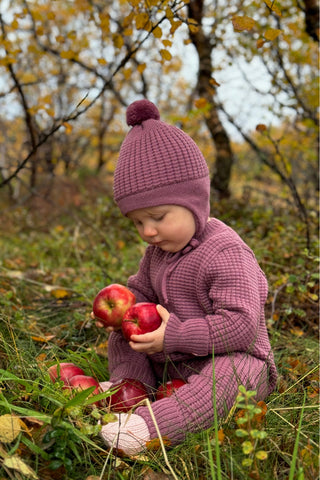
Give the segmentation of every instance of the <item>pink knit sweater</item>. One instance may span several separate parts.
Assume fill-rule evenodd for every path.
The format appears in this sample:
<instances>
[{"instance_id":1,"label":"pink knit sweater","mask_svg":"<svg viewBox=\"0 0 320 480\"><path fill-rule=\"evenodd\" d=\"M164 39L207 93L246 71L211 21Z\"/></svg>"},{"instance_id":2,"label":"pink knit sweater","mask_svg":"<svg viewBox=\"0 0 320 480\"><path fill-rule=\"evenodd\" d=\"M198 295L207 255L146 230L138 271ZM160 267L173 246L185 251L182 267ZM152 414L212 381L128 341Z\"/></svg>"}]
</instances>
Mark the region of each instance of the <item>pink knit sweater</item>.
<instances>
[{"instance_id":1,"label":"pink knit sweater","mask_svg":"<svg viewBox=\"0 0 320 480\"><path fill-rule=\"evenodd\" d=\"M196 361L211 361L213 350L216 357L243 354L261 361L258 365L266 365L268 372L268 379L264 389L268 395L275 387L277 375L265 323L264 308L268 290L266 278L259 266L252 251L243 241L236 232L219 220L211 218L201 236L193 239L182 251L175 253L165 252L157 247L149 246L146 251L137 274L129 278L128 286L135 294L138 301L148 301L163 305L171 314L165 332L164 352L149 356L133 351L124 339L121 333L111 333L109 340L109 367L112 381L126 377L138 379L151 387L155 387L162 378L167 364L185 365L192 364ZM174 442L179 437L173 432L171 436ZM204 411L209 406L203 405L197 408Z\"/></svg>"}]
</instances>

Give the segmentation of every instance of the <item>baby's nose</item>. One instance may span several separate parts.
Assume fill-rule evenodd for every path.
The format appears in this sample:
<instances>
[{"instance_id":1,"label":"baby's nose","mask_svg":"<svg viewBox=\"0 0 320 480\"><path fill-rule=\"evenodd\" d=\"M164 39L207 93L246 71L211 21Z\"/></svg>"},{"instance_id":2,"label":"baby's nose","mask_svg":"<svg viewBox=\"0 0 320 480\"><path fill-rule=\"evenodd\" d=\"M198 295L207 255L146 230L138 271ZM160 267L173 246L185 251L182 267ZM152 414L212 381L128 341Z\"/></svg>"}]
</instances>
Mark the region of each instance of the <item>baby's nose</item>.
<instances>
[{"instance_id":1,"label":"baby's nose","mask_svg":"<svg viewBox=\"0 0 320 480\"><path fill-rule=\"evenodd\" d=\"M156 235L157 233L157 231L155 227L151 225L145 225L144 228L144 235L147 237L152 237Z\"/></svg>"}]
</instances>

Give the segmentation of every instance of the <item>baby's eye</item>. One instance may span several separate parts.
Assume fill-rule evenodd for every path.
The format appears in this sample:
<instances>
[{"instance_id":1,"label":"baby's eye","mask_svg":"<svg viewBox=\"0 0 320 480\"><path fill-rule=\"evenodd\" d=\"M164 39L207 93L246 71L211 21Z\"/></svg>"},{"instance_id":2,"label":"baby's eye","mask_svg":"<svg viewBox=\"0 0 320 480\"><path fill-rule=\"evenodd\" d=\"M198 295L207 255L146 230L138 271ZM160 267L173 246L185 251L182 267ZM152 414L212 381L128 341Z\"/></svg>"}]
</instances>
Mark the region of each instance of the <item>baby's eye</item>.
<instances>
[{"instance_id":1,"label":"baby's eye","mask_svg":"<svg viewBox=\"0 0 320 480\"><path fill-rule=\"evenodd\" d=\"M134 225L137 227L142 225L142 222L138 220L133 220Z\"/></svg>"},{"instance_id":2,"label":"baby's eye","mask_svg":"<svg viewBox=\"0 0 320 480\"><path fill-rule=\"evenodd\" d=\"M154 220L158 222L164 219L165 215L163 214L164 215L154 217Z\"/></svg>"}]
</instances>

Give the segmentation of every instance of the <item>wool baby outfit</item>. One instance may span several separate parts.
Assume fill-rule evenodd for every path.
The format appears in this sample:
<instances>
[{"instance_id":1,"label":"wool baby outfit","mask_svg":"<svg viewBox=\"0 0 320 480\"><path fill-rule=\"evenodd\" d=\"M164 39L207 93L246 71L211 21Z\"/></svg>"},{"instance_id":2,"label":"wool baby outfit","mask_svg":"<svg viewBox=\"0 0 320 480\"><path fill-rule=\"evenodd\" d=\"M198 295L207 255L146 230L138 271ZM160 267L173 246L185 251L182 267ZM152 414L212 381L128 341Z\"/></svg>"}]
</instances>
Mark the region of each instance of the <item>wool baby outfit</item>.
<instances>
[{"instance_id":1,"label":"wool baby outfit","mask_svg":"<svg viewBox=\"0 0 320 480\"><path fill-rule=\"evenodd\" d=\"M181 443L189 432L198 432L211 426L214 418L213 397L213 352L214 357L217 415L226 416L237 396L239 384L257 392L256 400L264 399L275 387L277 375L265 322L264 307L267 296L267 281L252 251L234 230L215 218L209 218L209 193L210 181L207 165L200 151L191 138L179 129L160 120L159 112L151 102L143 100L134 103L127 109L127 121L132 127L121 148L115 176L114 189L115 199L124 215L135 209L159 205L179 205L189 209L195 218L196 230L190 242L177 252L162 251L158 246L148 246L142 259L137 273L129 278L128 287L136 296L137 302L146 301L160 304L171 313L165 330L164 347L161 353L146 355L133 350L120 332L113 332L110 336L108 346L110 381L114 382L124 377L138 379L152 391L162 382L179 377L187 382L171 396L151 403L151 407L161 435L172 445ZM139 406L134 413L135 418L143 419L148 430L140 446L145 447L145 441L157 437L156 427L147 406ZM102 436L111 447L112 435L107 424L102 430Z\"/></svg>"}]
</instances>

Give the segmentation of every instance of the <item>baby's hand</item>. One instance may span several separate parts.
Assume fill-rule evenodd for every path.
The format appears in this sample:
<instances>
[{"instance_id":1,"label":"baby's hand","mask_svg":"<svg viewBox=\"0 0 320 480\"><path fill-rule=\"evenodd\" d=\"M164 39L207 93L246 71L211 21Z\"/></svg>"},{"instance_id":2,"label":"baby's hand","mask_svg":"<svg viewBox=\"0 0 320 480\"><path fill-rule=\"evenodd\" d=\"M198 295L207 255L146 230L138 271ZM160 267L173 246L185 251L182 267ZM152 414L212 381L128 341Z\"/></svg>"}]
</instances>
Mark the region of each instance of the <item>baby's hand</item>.
<instances>
[{"instance_id":1,"label":"baby's hand","mask_svg":"<svg viewBox=\"0 0 320 480\"><path fill-rule=\"evenodd\" d=\"M133 335L131 336L129 344L132 349L138 352L149 354L159 353L163 351L165 331L166 326L169 320L170 314L165 308L160 305L157 305L157 310L162 319L162 322L159 328L155 331L140 335Z\"/></svg>"},{"instance_id":2,"label":"baby's hand","mask_svg":"<svg viewBox=\"0 0 320 480\"><path fill-rule=\"evenodd\" d=\"M117 328L110 326L106 327L102 321L99 318L95 317L95 316L93 312L91 312L91 317L94 321L95 319L95 325L99 328L104 328L107 333L113 332L114 331L119 330L121 329L121 325L119 328Z\"/></svg>"}]
</instances>

